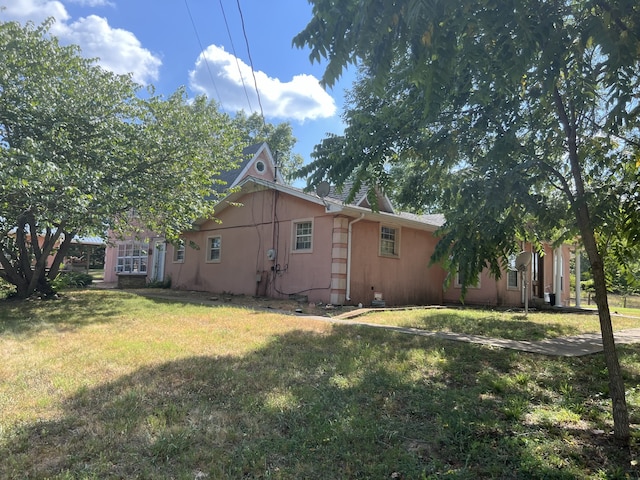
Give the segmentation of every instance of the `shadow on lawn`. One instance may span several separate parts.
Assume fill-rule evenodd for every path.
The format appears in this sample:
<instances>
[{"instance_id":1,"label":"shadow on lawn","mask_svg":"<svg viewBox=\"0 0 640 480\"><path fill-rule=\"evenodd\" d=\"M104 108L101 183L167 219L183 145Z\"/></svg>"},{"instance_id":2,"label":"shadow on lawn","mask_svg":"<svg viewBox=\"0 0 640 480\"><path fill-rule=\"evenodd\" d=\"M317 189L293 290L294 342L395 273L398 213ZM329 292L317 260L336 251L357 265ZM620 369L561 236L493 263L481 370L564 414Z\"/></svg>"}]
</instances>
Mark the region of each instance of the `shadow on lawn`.
<instances>
[{"instance_id":1,"label":"shadow on lawn","mask_svg":"<svg viewBox=\"0 0 640 480\"><path fill-rule=\"evenodd\" d=\"M94 291L89 296L86 290L78 290L65 290L58 299L44 300L37 299L17 300L0 300L0 334L28 335L37 333L47 328L71 330L92 324L110 322L125 310L121 301L117 301L111 293L102 294Z\"/></svg>"},{"instance_id":2,"label":"shadow on lawn","mask_svg":"<svg viewBox=\"0 0 640 480\"><path fill-rule=\"evenodd\" d=\"M525 425L522 411L506 408L514 397L532 401L530 386L521 381L496 383L496 379L513 377L532 356L354 327L336 327L329 336L297 331L274 339L264 348L243 357L192 357L144 368L109 384L81 391L67 401L59 419L26 425L0 446L0 478L313 478L425 478L451 474L451 478L580 478L580 472L616 470L616 452L608 445L599 445L575 431ZM544 360L553 370L551 379L575 379L579 387L589 384L576 378L586 367L580 360ZM606 378L590 378L590 391L606 384Z\"/></svg>"},{"instance_id":3,"label":"shadow on lawn","mask_svg":"<svg viewBox=\"0 0 640 480\"><path fill-rule=\"evenodd\" d=\"M429 314L418 318L416 327L432 331L447 331L499 338L506 338L514 340L520 340L537 341L552 338L575 335L581 333L580 329L566 324L552 323L546 324L528 321L523 314L515 314L507 319L504 313L498 314L494 317L485 317L470 319L469 315L464 315L451 312L440 315Z\"/></svg>"}]
</instances>

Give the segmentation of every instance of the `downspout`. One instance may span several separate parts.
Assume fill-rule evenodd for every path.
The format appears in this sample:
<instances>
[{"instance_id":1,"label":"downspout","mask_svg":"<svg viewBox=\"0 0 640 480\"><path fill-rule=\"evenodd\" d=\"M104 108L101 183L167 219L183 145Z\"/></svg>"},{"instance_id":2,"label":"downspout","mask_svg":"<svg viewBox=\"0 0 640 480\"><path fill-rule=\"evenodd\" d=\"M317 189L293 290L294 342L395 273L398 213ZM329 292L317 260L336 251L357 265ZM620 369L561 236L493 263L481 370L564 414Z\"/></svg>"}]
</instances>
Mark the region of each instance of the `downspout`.
<instances>
[{"instance_id":1,"label":"downspout","mask_svg":"<svg viewBox=\"0 0 640 480\"><path fill-rule=\"evenodd\" d=\"M346 276L347 274L346 283L346 293L345 297L346 301L350 301L351 299L350 295L351 285L350 286L351 278L351 263L352 239L352 226L364 218L364 213L361 213L358 218L349 222L348 227L348 234L347 257L347 269Z\"/></svg>"},{"instance_id":2,"label":"downspout","mask_svg":"<svg viewBox=\"0 0 640 480\"><path fill-rule=\"evenodd\" d=\"M563 256L562 247L558 247L556 250L556 264L554 284L554 288L556 297L556 301L555 306L559 307L563 305L562 298L561 299L562 291L562 281L563 271L562 273L563 265Z\"/></svg>"}]
</instances>

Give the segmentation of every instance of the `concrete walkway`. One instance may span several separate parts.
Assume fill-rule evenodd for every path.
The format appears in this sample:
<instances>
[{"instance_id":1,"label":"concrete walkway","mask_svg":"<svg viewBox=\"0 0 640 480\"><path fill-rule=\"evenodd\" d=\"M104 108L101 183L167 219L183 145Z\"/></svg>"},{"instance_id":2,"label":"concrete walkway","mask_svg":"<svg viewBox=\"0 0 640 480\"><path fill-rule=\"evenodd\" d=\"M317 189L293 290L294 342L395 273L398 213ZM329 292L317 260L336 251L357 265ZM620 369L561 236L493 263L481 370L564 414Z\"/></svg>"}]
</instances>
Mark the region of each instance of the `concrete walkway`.
<instances>
[{"instance_id":1,"label":"concrete walkway","mask_svg":"<svg viewBox=\"0 0 640 480\"><path fill-rule=\"evenodd\" d=\"M333 317L315 315L295 314L304 318L341 325L356 325L389 330L395 332L454 341L471 343L550 356L575 357L597 353L603 351L600 333L590 333L567 337L563 337L538 341L522 341L487 337L475 335L446 332L433 332L415 328L385 325L366 322L356 319L371 309L363 309L349 312ZM185 296L167 295L161 291L149 290L136 290L136 293L146 296L190 303L207 304L215 305L220 302ZM640 328L615 332L614 337L617 345L625 344L640 343ZM280 313L292 315L291 311L280 311ZM265 309L270 312L277 312L277 309Z\"/></svg>"},{"instance_id":2,"label":"concrete walkway","mask_svg":"<svg viewBox=\"0 0 640 480\"><path fill-rule=\"evenodd\" d=\"M567 337L563 337L538 341L524 341L486 337L482 336L447 332L434 332L413 328L384 325L352 320L343 320L339 318L311 317L318 320L328 321L335 324L348 324L387 329L395 332L455 341L479 344L508 349L551 356L576 357L604 351L600 333L590 333ZM625 344L640 343L640 328L615 332L614 337L617 345Z\"/></svg>"}]
</instances>

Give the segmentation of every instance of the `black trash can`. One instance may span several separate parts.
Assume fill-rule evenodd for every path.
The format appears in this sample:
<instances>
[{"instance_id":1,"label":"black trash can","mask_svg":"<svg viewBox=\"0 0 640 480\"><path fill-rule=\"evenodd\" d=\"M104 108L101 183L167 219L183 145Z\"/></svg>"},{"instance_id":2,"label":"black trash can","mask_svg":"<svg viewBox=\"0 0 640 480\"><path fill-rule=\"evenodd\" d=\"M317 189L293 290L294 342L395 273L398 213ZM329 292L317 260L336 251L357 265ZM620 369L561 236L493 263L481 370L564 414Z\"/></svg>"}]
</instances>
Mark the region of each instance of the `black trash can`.
<instances>
[{"instance_id":1,"label":"black trash can","mask_svg":"<svg viewBox=\"0 0 640 480\"><path fill-rule=\"evenodd\" d=\"M550 293L552 294L549 294L550 301L550 305L553 306L557 305L556 304L556 294L554 293Z\"/></svg>"}]
</instances>

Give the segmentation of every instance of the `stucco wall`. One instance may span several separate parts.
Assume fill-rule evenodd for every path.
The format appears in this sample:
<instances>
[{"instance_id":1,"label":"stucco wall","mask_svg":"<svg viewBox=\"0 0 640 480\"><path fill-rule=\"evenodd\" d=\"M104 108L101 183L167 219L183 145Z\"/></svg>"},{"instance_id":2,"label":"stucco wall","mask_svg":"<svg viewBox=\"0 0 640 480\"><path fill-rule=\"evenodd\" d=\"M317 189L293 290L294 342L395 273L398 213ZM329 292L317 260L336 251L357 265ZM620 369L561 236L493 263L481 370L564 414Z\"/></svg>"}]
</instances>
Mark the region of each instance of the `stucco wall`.
<instances>
[{"instance_id":1,"label":"stucco wall","mask_svg":"<svg viewBox=\"0 0 640 480\"><path fill-rule=\"evenodd\" d=\"M307 295L310 301L328 301L331 277L331 252L332 216L326 215L322 206L314 205L284 194L269 190L243 196L239 201L243 206L229 206L217 215L220 222L208 221L202 224L199 231L184 234L187 245L184 263L173 263L173 247L169 248L165 274L170 275L174 288L252 295L265 295L275 297L286 297L297 294ZM307 219L313 222L312 252L299 253L293 251L292 221ZM217 263L206 261L207 237L221 236L221 260ZM276 257L271 261L266 254L271 249L276 249ZM191 248L194 243L199 249ZM274 200L276 204L274 217Z\"/></svg>"},{"instance_id":2,"label":"stucco wall","mask_svg":"<svg viewBox=\"0 0 640 480\"><path fill-rule=\"evenodd\" d=\"M489 275L485 269L480 276L480 288L468 287L463 303L476 305L519 306L523 305L523 295L520 287L509 289L506 272L497 280ZM544 246L544 255L540 256L536 282L533 278L532 264L527 270L528 294L530 300L536 298L544 299L544 292L555 293L554 256L554 250L549 246ZM570 248L567 244L562 249L562 284L561 301L562 305L569 305L570 293L570 279L569 272ZM461 287L454 285L456 280L452 279L451 284L444 294L444 303L461 303ZM526 245L526 250L531 252L531 245Z\"/></svg>"},{"instance_id":3,"label":"stucco wall","mask_svg":"<svg viewBox=\"0 0 640 480\"><path fill-rule=\"evenodd\" d=\"M436 243L432 233L409 228L387 225L399 229L400 245L397 257L388 257L380 255L380 222L362 221L353 224L352 231L353 243L351 269L351 304L371 305L375 292L379 292L387 305L425 305L442 303L442 287L444 276L444 270L436 265L428 266Z\"/></svg>"}]
</instances>

